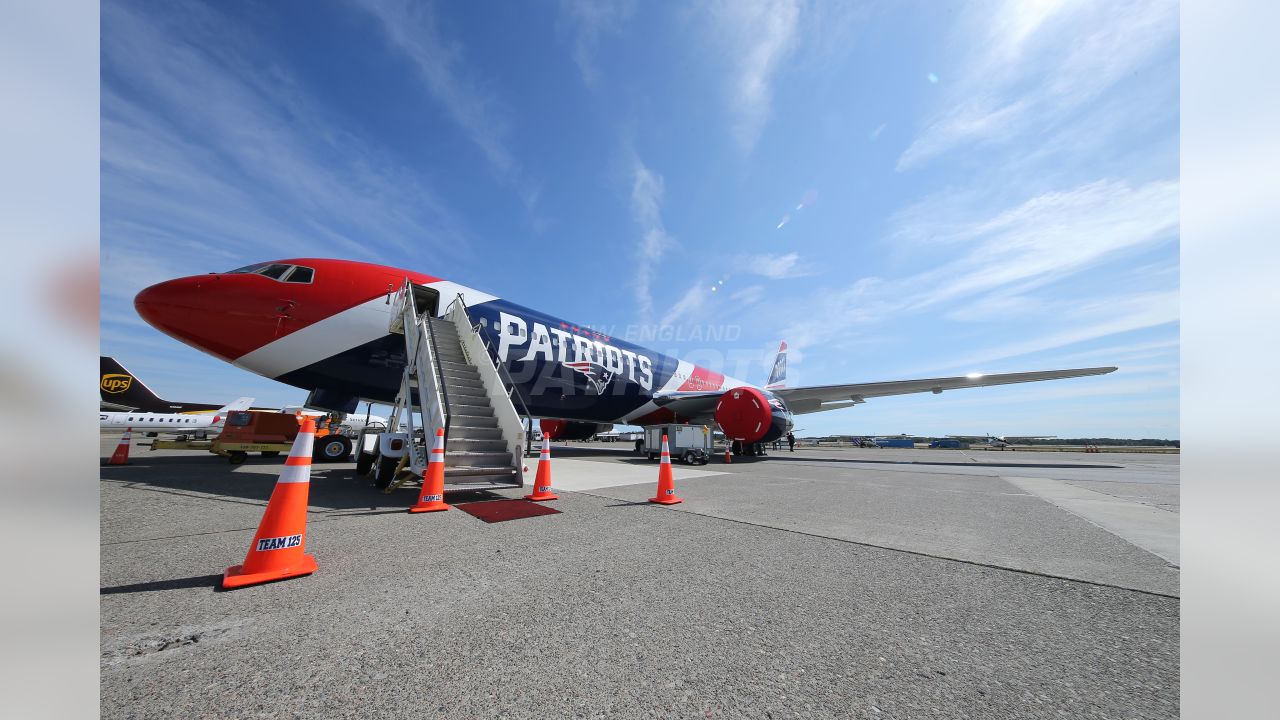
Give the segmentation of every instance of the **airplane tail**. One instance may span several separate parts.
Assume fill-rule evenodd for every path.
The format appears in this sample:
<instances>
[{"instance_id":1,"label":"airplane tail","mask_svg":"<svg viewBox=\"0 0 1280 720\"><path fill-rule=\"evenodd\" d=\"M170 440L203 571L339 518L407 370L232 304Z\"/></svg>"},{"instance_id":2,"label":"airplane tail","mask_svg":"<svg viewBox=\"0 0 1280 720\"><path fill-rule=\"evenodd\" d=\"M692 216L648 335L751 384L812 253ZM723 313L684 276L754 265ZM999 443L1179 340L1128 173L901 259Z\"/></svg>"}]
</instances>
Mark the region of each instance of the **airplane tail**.
<instances>
[{"instance_id":1,"label":"airplane tail","mask_svg":"<svg viewBox=\"0 0 1280 720\"><path fill-rule=\"evenodd\" d=\"M774 363L773 368L766 385L766 389L780 388L785 386L786 374L786 360L787 346L784 340L780 345L778 353Z\"/></svg>"},{"instance_id":2,"label":"airplane tail","mask_svg":"<svg viewBox=\"0 0 1280 720\"><path fill-rule=\"evenodd\" d=\"M249 410L255 398L249 397L242 397L220 408L215 412L220 416L224 415L229 412L236 411Z\"/></svg>"},{"instance_id":3,"label":"airplane tail","mask_svg":"<svg viewBox=\"0 0 1280 720\"><path fill-rule=\"evenodd\" d=\"M139 379L112 357L100 356L100 398L103 403L130 409L165 412L169 404L159 397Z\"/></svg>"}]
</instances>

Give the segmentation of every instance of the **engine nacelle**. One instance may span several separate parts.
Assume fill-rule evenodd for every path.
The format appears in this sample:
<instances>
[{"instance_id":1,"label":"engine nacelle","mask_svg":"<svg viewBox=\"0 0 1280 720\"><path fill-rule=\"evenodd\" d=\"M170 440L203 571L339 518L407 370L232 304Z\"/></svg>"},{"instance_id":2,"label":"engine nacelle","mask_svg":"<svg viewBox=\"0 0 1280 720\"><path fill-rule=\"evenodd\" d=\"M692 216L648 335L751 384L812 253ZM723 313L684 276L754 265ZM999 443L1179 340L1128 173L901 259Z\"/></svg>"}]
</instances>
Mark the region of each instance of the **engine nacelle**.
<instances>
[{"instance_id":1,"label":"engine nacelle","mask_svg":"<svg viewBox=\"0 0 1280 720\"><path fill-rule=\"evenodd\" d=\"M611 423L596 423L543 418L538 422L544 437L555 440L585 440L600 432L606 432L613 428Z\"/></svg>"},{"instance_id":2,"label":"engine nacelle","mask_svg":"<svg viewBox=\"0 0 1280 720\"><path fill-rule=\"evenodd\" d=\"M716 407L714 416L721 429L729 439L750 442L757 442L778 437L781 433L773 434L774 408L764 393L757 389L749 387L740 387L726 391L721 397Z\"/></svg>"}]
</instances>

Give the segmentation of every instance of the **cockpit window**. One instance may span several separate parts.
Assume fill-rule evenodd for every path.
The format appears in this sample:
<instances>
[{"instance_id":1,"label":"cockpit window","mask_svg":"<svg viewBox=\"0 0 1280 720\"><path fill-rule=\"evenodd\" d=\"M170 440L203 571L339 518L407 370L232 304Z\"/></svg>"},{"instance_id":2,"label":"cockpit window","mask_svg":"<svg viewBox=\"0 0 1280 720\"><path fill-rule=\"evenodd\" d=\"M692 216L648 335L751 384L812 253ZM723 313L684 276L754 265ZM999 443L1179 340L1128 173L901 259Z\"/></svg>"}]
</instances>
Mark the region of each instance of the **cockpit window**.
<instances>
[{"instance_id":1,"label":"cockpit window","mask_svg":"<svg viewBox=\"0 0 1280 720\"><path fill-rule=\"evenodd\" d=\"M301 266L294 266L293 271L285 278L285 282L294 283L312 283L314 272L312 268Z\"/></svg>"},{"instance_id":2,"label":"cockpit window","mask_svg":"<svg viewBox=\"0 0 1280 720\"><path fill-rule=\"evenodd\" d=\"M253 273L269 264L267 263L256 263L229 271L224 274L244 274Z\"/></svg>"},{"instance_id":3,"label":"cockpit window","mask_svg":"<svg viewBox=\"0 0 1280 720\"><path fill-rule=\"evenodd\" d=\"M293 266L283 264L270 264L254 272L278 280Z\"/></svg>"}]
</instances>

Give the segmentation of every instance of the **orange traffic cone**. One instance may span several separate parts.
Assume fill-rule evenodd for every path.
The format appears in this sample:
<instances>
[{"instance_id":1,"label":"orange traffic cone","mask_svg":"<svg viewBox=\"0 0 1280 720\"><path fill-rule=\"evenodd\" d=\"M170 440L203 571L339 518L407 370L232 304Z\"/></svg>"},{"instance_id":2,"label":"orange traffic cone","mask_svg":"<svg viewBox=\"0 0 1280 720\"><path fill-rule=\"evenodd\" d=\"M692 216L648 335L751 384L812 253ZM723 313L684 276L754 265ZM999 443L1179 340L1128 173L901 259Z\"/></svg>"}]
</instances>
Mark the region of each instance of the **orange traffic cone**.
<instances>
[{"instance_id":1,"label":"orange traffic cone","mask_svg":"<svg viewBox=\"0 0 1280 720\"><path fill-rule=\"evenodd\" d=\"M110 459L108 464L113 465L128 465L131 437L131 427L125 430L117 446Z\"/></svg>"},{"instance_id":2,"label":"orange traffic cone","mask_svg":"<svg viewBox=\"0 0 1280 720\"><path fill-rule=\"evenodd\" d=\"M450 510L450 506L443 501L444 487L444 459L445 449L444 428L438 428L436 436L435 445L431 452L423 482L422 491L417 503L408 510L412 513L418 513Z\"/></svg>"},{"instance_id":3,"label":"orange traffic cone","mask_svg":"<svg viewBox=\"0 0 1280 720\"><path fill-rule=\"evenodd\" d=\"M654 498L650 498L648 502L667 505L679 503L683 500L675 495L674 485L668 441L668 437L664 433L661 449L661 456L657 494Z\"/></svg>"},{"instance_id":4,"label":"orange traffic cone","mask_svg":"<svg viewBox=\"0 0 1280 720\"><path fill-rule=\"evenodd\" d=\"M308 418L302 425L274 489L243 564L227 568L224 573L222 585L223 589L233 589L313 573L318 569L314 557L305 553L305 531L315 427L314 421Z\"/></svg>"},{"instance_id":5,"label":"orange traffic cone","mask_svg":"<svg viewBox=\"0 0 1280 720\"><path fill-rule=\"evenodd\" d=\"M724 464L732 464L731 453L732 442L726 439L726 443L727 441L724 457Z\"/></svg>"},{"instance_id":6,"label":"orange traffic cone","mask_svg":"<svg viewBox=\"0 0 1280 720\"><path fill-rule=\"evenodd\" d=\"M539 460L533 493L525 496L525 500L536 501L547 501L556 500L560 497L551 491L551 464L549 439L545 437Z\"/></svg>"}]
</instances>

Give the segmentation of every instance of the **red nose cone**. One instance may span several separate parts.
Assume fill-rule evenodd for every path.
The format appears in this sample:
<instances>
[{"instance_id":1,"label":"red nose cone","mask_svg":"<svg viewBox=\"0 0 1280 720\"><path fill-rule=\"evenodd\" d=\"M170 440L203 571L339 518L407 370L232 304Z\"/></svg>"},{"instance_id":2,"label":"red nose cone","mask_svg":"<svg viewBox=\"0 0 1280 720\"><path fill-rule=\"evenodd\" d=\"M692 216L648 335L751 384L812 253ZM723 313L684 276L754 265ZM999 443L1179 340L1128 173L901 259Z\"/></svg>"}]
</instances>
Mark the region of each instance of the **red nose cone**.
<instances>
[{"instance_id":1,"label":"red nose cone","mask_svg":"<svg viewBox=\"0 0 1280 720\"><path fill-rule=\"evenodd\" d=\"M144 289L135 297L135 309L146 322L162 332L185 343L227 359L234 359L246 351L225 332L227 307L218 305L220 294L216 292L222 281L218 274L181 278L160 283Z\"/></svg>"}]
</instances>

